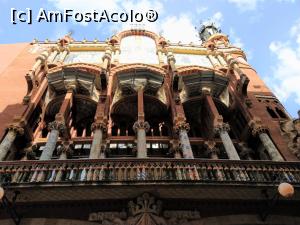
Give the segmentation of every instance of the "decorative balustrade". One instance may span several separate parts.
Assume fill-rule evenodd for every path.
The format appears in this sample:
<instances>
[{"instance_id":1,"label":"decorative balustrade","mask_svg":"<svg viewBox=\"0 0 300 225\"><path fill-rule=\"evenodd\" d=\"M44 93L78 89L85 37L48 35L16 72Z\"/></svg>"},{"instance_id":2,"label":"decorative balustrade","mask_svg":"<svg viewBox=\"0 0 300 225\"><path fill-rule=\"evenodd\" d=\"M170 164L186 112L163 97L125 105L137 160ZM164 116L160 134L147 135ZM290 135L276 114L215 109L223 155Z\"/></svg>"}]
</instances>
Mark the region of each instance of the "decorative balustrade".
<instances>
[{"instance_id":1,"label":"decorative balustrade","mask_svg":"<svg viewBox=\"0 0 300 225\"><path fill-rule=\"evenodd\" d=\"M300 163L294 162L249 161L210 160L160 159L99 159L95 160L63 160L41 161L22 161L0 162L0 182L9 182L11 185L16 184L52 183L81 182L87 183L92 182L181 182L233 184L246 183L268 183L270 184L285 181L295 184L300 184Z\"/></svg>"}]
</instances>

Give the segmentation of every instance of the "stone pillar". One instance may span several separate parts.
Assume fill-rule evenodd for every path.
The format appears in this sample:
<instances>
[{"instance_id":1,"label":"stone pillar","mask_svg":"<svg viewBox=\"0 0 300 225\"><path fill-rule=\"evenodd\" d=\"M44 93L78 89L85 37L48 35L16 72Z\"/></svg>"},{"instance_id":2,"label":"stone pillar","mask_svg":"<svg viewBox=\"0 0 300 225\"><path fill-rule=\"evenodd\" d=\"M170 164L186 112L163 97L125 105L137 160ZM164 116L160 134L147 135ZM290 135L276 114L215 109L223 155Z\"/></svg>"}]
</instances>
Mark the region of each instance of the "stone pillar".
<instances>
[{"instance_id":1,"label":"stone pillar","mask_svg":"<svg viewBox=\"0 0 300 225\"><path fill-rule=\"evenodd\" d=\"M49 55L49 51L45 50L36 58L36 62L35 63L31 69L26 75L25 77L27 81L27 82L32 83L30 89L27 94L28 95L29 95L32 89L36 87L36 72L39 67L46 62L47 59Z\"/></svg>"},{"instance_id":2,"label":"stone pillar","mask_svg":"<svg viewBox=\"0 0 300 225\"><path fill-rule=\"evenodd\" d=\"M111 60L111 48L108 47L105 52L104 56L102 57L103 63L102 62L102 67L106 72L108 69L108 67Z\"/></svg>"},{"instance_id":3,"label":"stone pillar","mask_svg":"<svg viewBox=\"0 0 300 225\"><path fill-rule=\"evenodd\" d=\"M173 73L177 72L176 66L175 65L176 61L174 56L173 53L169 52L167 56L167 59Z\"/></svg>"},{"instance_id":4,"label":"stone pillar","mask_svg":"<svg viewBox=\"0 0 300 225\"><path fill-rule=\"evenodd\" d=\"M284 161L284 159L283 158L274 144L267 133L267 128L263 126L260 120L255 121L253 120L249 124L252 129L252 134L254 135L258 135L260 140L261 140L262 145L264 146L268 153L272 161Z\"/></svg>"},{"instance_id":5,"label":"stone pillar","mask_svg":"<svg viewBox=\"0 0 300 225\"><path fill-rule=\"evenodd\" d=\"M54 121L50 123L49 122L48 128L50 133L45 147L41 155L39 160L50 160L52 156L55 149L59 134L64 132L66 128L64 123L62 122Z\"/></svg>"},{"instance_id":6,"label":"stone pillar","mask_svg":"<svg viewBox=\"0 0 300 225\"><path fill-rule=\"evenodd\" d=\"M118 63L119 61L120 51L120 47L118 46L115 47L114 56L114 62Z\"/></svg>"},{"instance_id":7,"label":"stone pillar","mask_svg":"<svg viewBox=\"0 0 300 225\"><path fill-rule=\"evenodd\" d=\"M190 128L189 124L183 121L182 122L178 122L175 126L175 131L178 133L179 137L180 147L182 151L183 157L184 158L193 159L194 157L192 150L187 132L188 132Z\"/></svg>"},{"instance_id":8,"label":"stone pillar","mask_svg":"<svg viewBox=\"0 0 300 225\"><path fill-rule=\"evenodd\" d=\"M1 143L0 146L0 161L3 161L7 155L7 154L10 150L12 146L17 135L23 135L24 133L24 129L20 127L13 125L12 125L8 127L8 131Z\"/></svg>"},{"instance_id":9,"label":"stone pillar","mask_svg":"<svg viewBox=\"0 0 300 225\"><path fill-rule=\"evenodd\" d=\"M50 55L47 60L48 63L53 63L53 61L54 61L56 56L57 56L59 52L59 48L56 46L57 47L53 47L52 50L51 54Z\"/></svg>"},{"instance_id":10,"label":"stone pillar","mask_svg":"<svg viewBox=\"0 0 300 225\"><path fill-rule=\"evenodd\" d=\"M225 122L214 127L214 132L218 134L219 135L221 139L228 156L229 159L234 160L240 160L240 158L236 150L228 133L229 129L230 131L230 126L227 124Z\"/></svg>"},{"instance_id":11,"label":"stone pillar","mask_svg":"<svg viewBox=\"0 0 300 225\"><path fill-rule=\"evenodd\" d=\"M93 137L92 146L90 152L89 158L92 159L105 158L105 154L101 154L102 148L103 131L106 131L107 129L107 124L103 122L97 122L93 123L91 128L93 132Z\"/></svg>"},{"instance_id":12,"label":"stone pillar","mask_svg":"<svg viewBox=\"0 0 300 225\"><path fill-rule=\"evenodd\" d=\"M36 62L35 63L31 70L32 71L35 73L38 68L46 61L49 56L50 52L49 54L49 51L45 50L47 51L45 51L40 55L36 58Z\"/></svg>"},{"instance_id":13,"label":"stone pillar","mask_svg":"<svg viewBox=\"0 0 300 225\"><path fill-rule=\"evenodd\" d=\"M137 158L147 158L147 154L146 137L146 132L148 132L150 128L150 126L148 122L140 121L136 121L133 126L133 129L137 135Z\"/></svg>"},{"instance_id":14,"label":"stone pillar","mask_svg":"<svg viewBox=\"0 0 300 225\"><path fill-rule=\"evenodd\" d=\"M63 63L66 57L70 51L68 47L63 47L61 51L61 54L59 58L58 63Z\"/></svg>"},{"instance_id":15,"label":"stone pillar","mask_svg":"<svg viewBox=\"0 0 300 225\"><path fill-rule=\"evenodd\" d=\"M159 63L159 64L163 64L164 62L163 56L162 49L158 49L157 52ZM175 58L174 59L175 61Z\"/></svg>"}]
</instances>

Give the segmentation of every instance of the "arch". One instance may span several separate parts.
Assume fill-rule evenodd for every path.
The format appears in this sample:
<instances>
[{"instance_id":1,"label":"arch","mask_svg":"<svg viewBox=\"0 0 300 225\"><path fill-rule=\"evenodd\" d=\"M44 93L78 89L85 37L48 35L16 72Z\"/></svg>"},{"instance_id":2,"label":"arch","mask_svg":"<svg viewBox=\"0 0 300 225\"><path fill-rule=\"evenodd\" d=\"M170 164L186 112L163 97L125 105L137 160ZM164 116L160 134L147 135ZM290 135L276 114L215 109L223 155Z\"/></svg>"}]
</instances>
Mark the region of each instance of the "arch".
<instances>
[{"instance_id":1,"label":"arch","mask_svg":"<svg viewBox=\"0 0 300 225\"><path fill-rule=\"evenodd\" d=\"M172 121L170 115L167 105L162 102L154 96L144 95L144 109L145 119L150 125L150 129L147 135L154 136L169 136L171 133L171 125ZM137 120L138 112L137 99L137 95L136 94L128 96L122 98L112 105L111 112L110 114L114 124L112 132L115 136L118 132L116 130L120 130L120 135L123 136L128 133L129 136L133 136L134 134L132 127Z\"/></svg>"},{"instance_id":2,"label":"arch","mask_svg":"<svg viewBox=\"0 0 300 225\"><path fill-rule=\"evenodd\" d=\"M147 30L136 29L132 29L130 30L126 30L119 33L111 37L110 42L112 45L116 45L120 44L123 38L130 36L145 36L150 38L154 40L157 48L161 45L164 46L166 43L165 39L161 37L155 33Z\"/></svg>"}]
</instances>

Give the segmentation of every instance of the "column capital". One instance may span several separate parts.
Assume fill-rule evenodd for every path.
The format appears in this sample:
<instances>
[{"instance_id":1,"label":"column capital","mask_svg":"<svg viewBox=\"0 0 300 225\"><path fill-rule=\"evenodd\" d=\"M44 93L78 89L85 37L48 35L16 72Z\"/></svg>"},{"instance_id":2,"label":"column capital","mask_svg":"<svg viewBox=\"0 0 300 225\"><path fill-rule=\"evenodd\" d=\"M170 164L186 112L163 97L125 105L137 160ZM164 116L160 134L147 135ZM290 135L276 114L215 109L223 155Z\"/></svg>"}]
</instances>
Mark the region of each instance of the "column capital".
<instances>
[{"instance_id":1,"label":"column capital","mask_svg":"<svg viewBox=\"0 0 300 225\"><path fill-rule=\"evenodd\" d=\"M17 124L11 124L7 126L7 130L9 131L13 131L17 134L20 135L24 135L24 128Z\"/></svg>"},{"instance_id":2,"label":"column capital","mask_svg":"<svg viewBox=\"0 0 300 225\"><path fill-rule=\"evenodd\" d=\"M67 129L65 124L64 121L55 121L57 120L54 121L49 123L48 125L48 129L49 131L56 130L60 132L61 133L62 133Z\"/></svg>"},{"instance_id":3,"label":"column capital","mask_svg":"<svg viewBox=\"0 0 300 225\"><path fill-rule=\"evenodd\" d=\"M260 134L262 133L266 133L268 130L268 128L262 124L261 120L257 118L254 119L249 122L249 126L251 130L252 134L253 135L255 136Z\"/></svg>"},{"instance_id":4,"label":"column capital","mask_svg":"<svg viewBox=\"0 0 300 225\"><path fill-rule=\"evenodd\" d=\"M230 127L228 123L220 123L216 125L215 125L213 129L213 132L216 134L220 134L222 132L228 132L230 131Z\"/></svg>"},{"instance_id":5,"label":"column capital","mask_svg":"<svg viewBox=\"0 0 300 225\"><path fill-rule=\"evenodd\" d=\"M103 121L98 121L93 123L92 122L91 129L93 131L94 131L98 129L100 129L104 131L107 131L107 123Z\"/></svg>"},{"instance_id":6,"label":"column capital","mask_svg":"<svg viewBox=\"0 0 300 225\"><path fill-rule=\"evenodd\" d=\"M106 58L109 62L110 61L112 56L111 52L111 48L107 48L102 58L103 62Z\"/></svg>"},{"instance_id":7,"label":"column capital","mask_svg":"<svg viewBox=\"0 0 300 225\"><path fill-rule=\"evenodd\" d=\"M67 46L59 46L60 53L61 52L67 51L68 54L70 52L70 48Z\"/></svg>"},{"instance_id":8,"label":"column capital","mask_svg":"<svg viewBox=\"0 0 300 225\"><path fill-rule=\"evenodd\" d=\"M144 129L146 133L147 132L148 132L150 128L150 127L149 123L145 121L146 122L142 121L136 121L133 126L133 129L136 133L138 129Z\"/></svg>"},{"instance_id":9,"label":"column capital","mask_svg":"<svg viewBox=\"0 0 300 225\"><path fill-rule=\"evenodd\" d=\"M178 134L180 131L181 130L186 130L188 132L190 130L190 126L189 123L188 123L184 121L178 121L175 125L174 129Z\"/></svg>"},{"instance_id":10,"label":"column capital","mask_svg":"<svg viewBox=\"0 0 300 225\"><path fill-rule=\"evenodd\" d=\"M167 56L167 60L170 65L170 62L176 63L175 57L174 56L172 52L168 52Z\"/></svg>"}]
</instances>

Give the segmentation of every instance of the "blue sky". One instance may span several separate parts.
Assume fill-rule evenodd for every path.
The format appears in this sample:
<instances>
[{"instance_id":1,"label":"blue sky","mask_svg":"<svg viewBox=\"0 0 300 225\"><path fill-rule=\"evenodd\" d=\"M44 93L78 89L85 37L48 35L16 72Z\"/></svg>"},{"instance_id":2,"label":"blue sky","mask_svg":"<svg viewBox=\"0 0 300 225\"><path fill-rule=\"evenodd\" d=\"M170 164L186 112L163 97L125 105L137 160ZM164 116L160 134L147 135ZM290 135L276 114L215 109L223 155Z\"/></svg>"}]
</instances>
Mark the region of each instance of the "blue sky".
<instances>
[{"instance_id":1,"label":"blue sky","mask_svg":"<svg viewBox=\"0 0 300 225\"><path fill-rule=\"evenodd\" d=\"M13 25L10 21L11 8L22 10L30 7L35 15L41 7L50 10L56 10L71 9L81 11L89 11L106 9L110 12L120 12L132 9L143 12L152 9L156 10L160 16L155 23L143 23L144 28L161 33L168 39L174 42L182 41L187 43L199 41L194 27L199 25L200 21L212 20L219 24L223 32L229 35L231 42L241 47L246 51L249 61L282 102L290 114L295 118L300 107L300 0L172 0L144 0L140 1L132 0L50 0L42 1L0 0L1 11L0 16L0 43L30 42L34 38L41 40L49 39L55 40L70 31L74 31L73 37L77 40L98 38L100 40L104 40L114 32L131 27L130 23L91 23L87 24L81 23L39 23L35 22L31 25L25 24Z\"/></svg>"}]
</instances>

